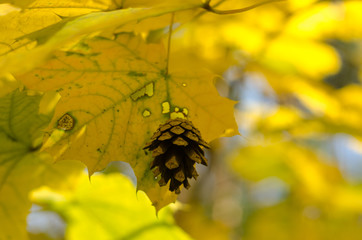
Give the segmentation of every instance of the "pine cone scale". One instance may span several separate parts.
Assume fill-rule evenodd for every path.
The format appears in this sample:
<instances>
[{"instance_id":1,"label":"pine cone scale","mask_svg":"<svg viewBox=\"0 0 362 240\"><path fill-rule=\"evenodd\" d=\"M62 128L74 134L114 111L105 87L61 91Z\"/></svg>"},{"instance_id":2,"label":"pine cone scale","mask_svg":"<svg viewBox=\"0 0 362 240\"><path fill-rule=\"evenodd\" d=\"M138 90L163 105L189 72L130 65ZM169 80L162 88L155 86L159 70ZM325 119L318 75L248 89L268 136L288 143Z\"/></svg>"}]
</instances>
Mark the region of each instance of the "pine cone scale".
<instances>
[{"instance_id":1,"label":"pine cone scale","mask_svg":"<svg viewBox=\"0 0 362 240\"><path fill-rule=\"evenodd\" d=\"M190 131L187 131L184 135L189 139L196 142L199 142L199 139L196 134Z\"/></svg>"},{"instance_id":2,"label":"pine cone scale","mask_svg":"<svg viewBox=\"0 0 362 240\"><path fill-rule=\"evenodd\" d=\"M168 123L172 126L176 126L181 124L182 122L182 120L175 119L171 121Z\"/></svg>"},{"instance_id":3,"label":"pine cone scale","mask_svg":"<svg viewBox=\"0 0 362 240\"><path fill-rule=\"evenodd\" d=\"M188 142L180 136L178 137L172 141L173 144L179 146L187 146L188 144Z\"/></svg>"},{"instance_id":4,"label":"pine cone scale","mask_svg":"<svg viewBox=\"0 0 362 240\"><path fill-rule=\"evenodd\" d=\"M162 143L157 146L157 147L153 149L152 156L152 157L156 157L165 153L166 153L167 150L170 144L162 142Z\"/></svg>"},{"instance_id":5,"label":"pine cone scale","mask_svg":"<svg viewBox=\"0 0 362 240\"><path fill-rule=\"evenodd\" d=\"M173 154L169 159L165 161L165 166L169 169L171 170L179 167L180 165L181 159L180 161L180 156L176 155L177 154Z\"/></svg>"},{"instance_id":6,"label":"pine cone scale","mask_svg":"<svg viewBox=\"0 0 362 240\"><path fill-rule=\"evenodd\" d=\"M181 125L184 129L188 130L192 130L193 129L192 126L185 123L182 123Z\"/></svg>"},{"instance_id":7,"label":"pine cone scale","mask_svg":"<svg viewBox=\"0 0 362 240\"><path fill-rule=\"evenodd\" d=\"M185 132L185 128L184 130L181 126L175 126L169 130L171 131L171 132L177 135L180 135L184 133Z\"/></svg>"},{"instance_id":8,"label":"pine cone scale","mask_svg":"<svg viewBox=\"0 0 362 240\"><path fill-rule=\"evenodd\" d=\"M174 178L180 182L183 182L185 179L185 175L183 169L179 169L174 175Z\"/></svg>"},{"instance_id":9,"label":"pine cone scale","mask_svg":"<svg viewBox=\"0 0 362 240\"><path fill-rule=\"evenodd\" d=\"M190 159L197 163L201 164L201 158L198 153L197 153L190 147L186 148L185 151L186 154L189 158Z\"/></svg>"},{"instance_id":10,"label":"pine cone scale","mask_svg":"<svg viewBox=\"0 0 362 240\"><path fill-rule=\"evenodd\" d=\"M168 131L166 132L165 132L160 136L157 138L157 140L162 141L168 140L172 138L174 135L175 134L173 134Z\"/></svg>"},{"instance_id":11,"label":"pine cone scale","mask_svg":"<svg viewBox=\"0 0 362 240\"><path fill-rule=\"evenodd\" d=\"M162 126L159 128L159 131L164 132L171 128L172 126L170 124L166 124Z\"/></svg>"}]
</instances>

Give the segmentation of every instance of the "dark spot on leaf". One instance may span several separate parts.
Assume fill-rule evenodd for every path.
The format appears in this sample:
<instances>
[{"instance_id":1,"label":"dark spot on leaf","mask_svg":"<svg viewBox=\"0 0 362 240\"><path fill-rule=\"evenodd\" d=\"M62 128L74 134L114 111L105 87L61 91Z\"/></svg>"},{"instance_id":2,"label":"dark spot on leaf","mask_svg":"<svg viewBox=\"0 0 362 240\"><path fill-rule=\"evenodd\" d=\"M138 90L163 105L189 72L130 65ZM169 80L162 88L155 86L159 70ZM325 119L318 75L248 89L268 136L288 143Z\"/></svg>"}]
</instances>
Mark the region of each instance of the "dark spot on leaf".
<instances>
[{"instance_id":1,"label":"dark spot on leaf","mask_svg":"<svg viewBox=\"0 0 362 240\"><path fill-rule=\"evenodd\" d=\"M59 119L57 123L57 128L65 131L69 131L73 129L76 122L76 121L73 116L68 113L66 113L60 118Z\"/></svg>"},{"instance_id":2,"label":"dark spot on leaf","mask_svg":"<svg viewBox=\"0 0 362 240\"><path fill-rule=\"evenodd\" d=\"M126 75L136 77L143 77L147 75L148 74L144 73L133 71L131 71Z\"/></svg>"}]
</instances>

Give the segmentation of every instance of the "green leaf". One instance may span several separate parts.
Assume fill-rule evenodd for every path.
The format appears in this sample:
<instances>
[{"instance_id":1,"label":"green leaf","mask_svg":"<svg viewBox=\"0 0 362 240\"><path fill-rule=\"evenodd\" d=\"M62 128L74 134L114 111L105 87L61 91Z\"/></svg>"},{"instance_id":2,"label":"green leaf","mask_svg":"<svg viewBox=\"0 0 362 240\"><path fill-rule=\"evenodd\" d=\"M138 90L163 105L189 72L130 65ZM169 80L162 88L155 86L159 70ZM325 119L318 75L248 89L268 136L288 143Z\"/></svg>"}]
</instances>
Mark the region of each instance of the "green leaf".
<instances>
[{"instance_id":1,"label":"green leaf","mask_svg":"<svg viewBox=\"0 0 362 240\"><path fill-rule=\"evenodd\" d=\"M41 99L41 95L29 96L24 92L16 91L0 99L0 207L0 222L1 228L0 235L0 239L27 239L26 226L26 216L30 208L31 204L28 198L29 192L33 189L44 184L53 185L60 187L67 183L67 177L77 175L84 167L74 162L64 162L59 164L53 165L53 160L48 154L38 152L41 142L39 139L43 134L42 130L48 123L51 117L37 113Z\"/></svg>"},{"instance_id":2,"label":"green leaf","mask_svg":"<svg viewBox=\"0 0 362 240\"><path fill-rule=\"evenodd\" d=\"M161 239L173 239L186 240L191 238L179 228L174 222L171 209L166 208L159 212L158 217L155 214L154 209L146 195L142 191L136 194L136 189L127 177L117 174L110 174L108 175L97 175L93 177L91 184L85 174L82 180L77 186L74 192L55 192L48 189L40 189L32 194L33 200L47 209L58 213L67 221L66 239L70 240L87 239L94 239L103 240L110 239L130 239L134 240Z\"/></svg>"},{"instance_id":3,"label":"green leaf","mask_svg":"<svg viewBox=\"0 0 362 240\"><path fill-rule=\"evenodd\" d=\"M2 132L6 135L8 139L12 140L20 144L26 148L30 148L29 150L35 149L37 147L36 143L36 139L42 136L41 130L47 125L50 120L50 116L37 114L41 97L40 95L36 96L27 96L25 92L14 91L14 92L5 97L1 99L0 104L1 113L0 114L0 128Z\"/></svg>"}]
</instances>

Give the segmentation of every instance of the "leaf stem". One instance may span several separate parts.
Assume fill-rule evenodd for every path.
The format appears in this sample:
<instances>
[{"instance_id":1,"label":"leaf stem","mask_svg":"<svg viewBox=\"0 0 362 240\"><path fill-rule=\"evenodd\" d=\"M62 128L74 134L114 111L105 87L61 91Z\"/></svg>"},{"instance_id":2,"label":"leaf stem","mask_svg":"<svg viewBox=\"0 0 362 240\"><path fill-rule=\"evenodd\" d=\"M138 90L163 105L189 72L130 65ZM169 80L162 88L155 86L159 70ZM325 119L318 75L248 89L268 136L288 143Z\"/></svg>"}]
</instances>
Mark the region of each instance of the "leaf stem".
<instances>
[{"instance_id":1,"label":"leaf stem","mask_svg":"<svg viewBox=\"0 0 362 240\"><path fill-rule=\"evenodd\" d=\"M250 6L239 9L225 10L217 10L210 6L210 1L205 2L205 3L203 6L203 8L207 11L217 14L224 15L229 14L233 14L245 12L252 9L256 8L260 6L276 2L284 1L286 0L268 0L266 1L265 1L251 5Z\"/></svg>"},{"instance_id":2,"label":"leaf stem","mask_svg":"<svg viewBox=\"0 0 362 240\"><path fill-rule=\"evenodd\" d=\"M168 76L169 68L170 49L171 47L171 39L173 27L174 19L174 15L176 14L172 13L171 16L171 22L169 27L169 31L167 47L167 58L165 70L165 77L167 77Z\"/></svg>"}]
</instances>

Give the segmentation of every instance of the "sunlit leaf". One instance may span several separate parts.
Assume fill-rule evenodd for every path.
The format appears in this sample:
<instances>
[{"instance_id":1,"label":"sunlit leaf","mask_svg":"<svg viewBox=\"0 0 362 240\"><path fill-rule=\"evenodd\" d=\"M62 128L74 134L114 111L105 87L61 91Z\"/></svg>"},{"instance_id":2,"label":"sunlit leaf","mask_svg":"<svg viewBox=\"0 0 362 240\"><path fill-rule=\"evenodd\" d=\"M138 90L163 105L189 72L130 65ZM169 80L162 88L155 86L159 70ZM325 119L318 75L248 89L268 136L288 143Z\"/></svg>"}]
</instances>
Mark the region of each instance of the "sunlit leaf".
<instances>
[{"instance_id":1,"label":"sunlit leaf","mask_svg":"<svg viewBox=\"0 0 362 240\"><path fill-rule=\"evenodd\" d=\"M0 4L7 3L21 7L25 7L32 3L33 2L37 0L0 0Z\"/></svg>"},{"instance_id":2,"label":"sunlit leaf","mask_svg":"<svg viewBox=\"0 0 362 240\"><path fill-rule=\"evenodd\" d=\"M50 8L56 11L59 9L63 8L63 10L68 7L68 10L72 8L79 8L77 12L81 12L83 8L84 9L90 9L94 11L101 10L108 10L117 7L117 1L107 0L64 0L60 1L50 0L52 1L46 0L0 0L0 3L9 3L26 9L39 8Z\"/></svg>"},{"instance_id":3,"label":"sunlit leaf","mask_svg":"<svg viewBox=\"0 0 362 240\"><path fill-rule=\"evenodd\" d=\"M20 51L17 49L27 45L28 49L35 46L35 44L30 45L33 41L37 41L38 45L44 43L46 39L50 38L53 34L61 29L69 19L66 18L78 16L93 12L116 9L117 5L111 0L97 1L84 0L80 1L69 0L65 1L50 1L36 0L22 11L18 11L21 9L15 8L13 9L14 11L4 16L0 16L0 53L3 54L13 51ZM63 23L50 27L59 22ZM27 1L19 1L18 2L24 3ZM41 31L38 33L34 33L37 31Z\"/></svg>"},{"instance_id":4,"label":"sunlit leaf","mask_svg":"<svg viewBox=\"0 0 362 240\"><path fill-rule=\"evenodd\" d=\"M54 50L73 40L73 41L84 35L115 28L124 24L131 22L161 15L172 12L195 8L202 4L198 1L193 1L185 3L180 1L176 1L174 2L168 2L153 8L134 8L124 9L106 12L96 12L87 14L66 22L64 26L49 34L48 39L45 43L31 50L10 55L0 59L0 74L7 73L24 73L44 62ZM23 59L29 59L33 59L33 61L24 62Z\"/></svg>"},{"instance_id":5,"label":"sunlit leaf","mask_svg":"<svg viewBox=\"0 0 362 240\"><path fill-rule=\"evenodd\" d=\"M155 214L155 211L146 195L142 191L136 194L136 190L132 183L125 176L117 174L112 174L108 175L97 175L93 177L91 184L85 174L73 192L53 192L49 189L43 188L33 192L32 197L35 202L44 206L46 209L54 211L60 214L68 224L66 231L66 239L72 240L83 239L143 239L190 239L190 237L179 228L173 221L172 212L170 208L165 208L158 213L158 218Z\"/></svg>"}]
</instances>

